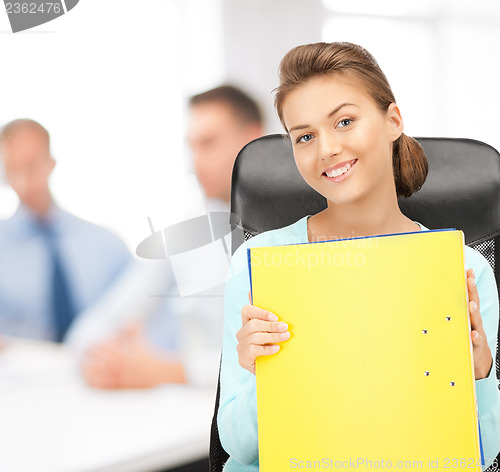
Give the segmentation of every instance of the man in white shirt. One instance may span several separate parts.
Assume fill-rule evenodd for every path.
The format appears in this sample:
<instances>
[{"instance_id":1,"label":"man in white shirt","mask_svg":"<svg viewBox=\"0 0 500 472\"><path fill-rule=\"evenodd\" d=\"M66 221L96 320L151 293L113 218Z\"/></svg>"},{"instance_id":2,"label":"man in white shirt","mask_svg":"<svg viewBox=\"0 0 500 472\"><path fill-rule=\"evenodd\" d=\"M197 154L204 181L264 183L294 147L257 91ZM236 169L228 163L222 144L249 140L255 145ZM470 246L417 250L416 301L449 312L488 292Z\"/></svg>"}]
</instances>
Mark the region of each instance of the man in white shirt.
<instances>
[{"instance_id":1,"label":"man in white shirt","mask_svg":"<svg viewBox=\"0 0 500 472\"><path fill-rule=\"evenodd\" d=\"M90 385L102 388L148 388L164 383L188 383L202 385L216 383L222 337L223 296L202 297L179 301L167 300L165 308L191 310L196 316L183 315L184 320L191 319L191 323L181 324L179 356L174 352L168 353L154 345L145 331L142 323L131 324L114 338L91 348L82 362L84 377ZM190 112L188 140L193 156L196 175L207 199L207 210L229 212L232 170L235 158L242 147L263 134L263 126L260 112L255 102L243 92L231 86L222 86L192 97L190 101ZM162 316L149 330L156 329L155 337L166 336L168 327L162 330Z\"/></svg>"}]
</instances>

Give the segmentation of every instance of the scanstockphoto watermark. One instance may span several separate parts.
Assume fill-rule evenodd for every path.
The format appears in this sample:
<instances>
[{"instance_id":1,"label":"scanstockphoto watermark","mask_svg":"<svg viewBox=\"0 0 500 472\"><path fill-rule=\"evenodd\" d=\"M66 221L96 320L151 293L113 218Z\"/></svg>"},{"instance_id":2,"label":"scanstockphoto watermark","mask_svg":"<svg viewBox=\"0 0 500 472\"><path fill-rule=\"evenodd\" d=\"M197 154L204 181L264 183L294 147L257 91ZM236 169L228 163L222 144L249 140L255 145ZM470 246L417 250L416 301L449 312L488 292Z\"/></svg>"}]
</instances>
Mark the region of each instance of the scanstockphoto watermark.
<instances>
[{"instance_id":1,"label":"scanstockphoto watermark","mask_svg":"<svg viewBox=\"0 0 500 472\"><path fill-rule=\"evenodd\" d=\"M374 247L378 247L378 240L374 238L361 238L357 239L345 240L335 242L335 246L329 244L328 242L317 246L308 246L306 250L301 245L293 246L293 249L285 251L277 251L258 253L252 256L252 265L277 266L299 266L304 267L310 270L315 267L322 266L349 266L360 267L366 265L366 253L363 249Z\"/></svg>"},{"instance_id":2,"label":"scanstockphoto watermark","mask_svg":"<svg viewBox=\"0 0 500 472\"><path fill-rule=\"evenodd\" d=\"M421 469L426 468L435 469L439 468L450 469L475 469L481 466L481 461L474 460L473 458L429 458L425 460L391 460L379 459L375 460L364 457L349 458L342 460L326 458L312 460L308 460L296 458L290 458L289 465L290 469Z\"/></svg>"}]
</instances>

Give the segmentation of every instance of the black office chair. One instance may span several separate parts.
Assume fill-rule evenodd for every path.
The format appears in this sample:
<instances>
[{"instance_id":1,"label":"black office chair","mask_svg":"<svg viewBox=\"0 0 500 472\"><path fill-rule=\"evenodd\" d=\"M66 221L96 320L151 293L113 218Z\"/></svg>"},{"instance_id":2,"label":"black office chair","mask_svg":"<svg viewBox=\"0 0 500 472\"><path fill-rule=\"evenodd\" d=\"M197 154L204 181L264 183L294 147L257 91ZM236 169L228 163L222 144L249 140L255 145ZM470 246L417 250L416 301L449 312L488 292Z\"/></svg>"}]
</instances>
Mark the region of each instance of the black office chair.
<instances>
[{"instance_id":1,"label":"black office chair","mask_svg":"<svg viewBox=\"0 0 500 472\"><path fill-rule=\"evenodd\" d=\"M466 244L476 249L484 255L493 269L498 287L500 290L500 155L494 148L481 142L467 139L431 138L417 138L425 150L429 164L429 174L422 188L410 197L400 199L399 204L404 214L431 229L453 227L464 231ZM261 232L286 226L309 214L314 214L326 208L326 200L316 192L303 180L294 163L290 140L285 135L271 135L253 141L242 149L235 162L232 178L231 207L231 228L241 226L232 239L232 249L233 253L244 241ZM220 472L228 456L220 444L217 427L217 414L219 402L219 391L218 387L214 415L212 424L209 456L211 472ZM496 368L497 378L500 378L500 328L497 345ZM499 471L500 453L496 461L489 467L488 472Z\"/></svg>"}]
</instances>

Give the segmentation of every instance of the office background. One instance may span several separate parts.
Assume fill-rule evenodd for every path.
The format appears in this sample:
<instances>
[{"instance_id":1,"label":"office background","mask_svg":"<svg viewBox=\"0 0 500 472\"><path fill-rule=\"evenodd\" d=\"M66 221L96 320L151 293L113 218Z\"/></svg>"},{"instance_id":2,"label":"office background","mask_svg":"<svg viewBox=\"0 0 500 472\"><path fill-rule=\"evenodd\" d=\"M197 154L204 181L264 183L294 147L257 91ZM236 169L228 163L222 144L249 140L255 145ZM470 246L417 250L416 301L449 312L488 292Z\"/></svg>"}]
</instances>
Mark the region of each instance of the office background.
<instances>
[{"instance_id":1,"label":"office background","mask_svg":"<svg viewBox=\"0 0 500 472\"><path fill-rule=\"evenodd\" d=\"M352 0L345 2L335 0L81 0L75 8L58 19L22 33L12 34L2 3L0 10L0 126L17 117L37 119L52 133L52 152L58 163L51 180L55 198L69 212L113 230L123 238L132 252L151 232L148 217L156 230L205 211L200 192L196 187L186 137L189 97L224 82L238 85L260 100L269 133L283 132L274 112L272 89L276 87L278 63L287 51L298 44L320 41L354 41L366 47L376 57L392 85L404 119L407 134L417 136L467 137L487 142L500 150L500 94L497 82L500 75L500 3L496 0ZM161 447L174 444L177 434L168 430L169 421L178 413L180 423L186 420L175 406L186 393L172 389L172 402L166 406L160 391L151 392L146 404L138 402L132 416L122 415L125 402L134 393L125 392L110 413L116 417L103 434L116 440L101 446L106 461L112 452L121 460L125 448L120 441L127 436L129 423L139 431L152 430L150 418L161 420L156 432ZM93 419L110 412L102 409L89 416L87 428L74 428L75 451L67 450L67 457L81 453L75 447L87 443L90 450L99 448L88 439L100 437L92 431ZM7 218L16 208L17 198L0 177L0 218ZM207 425L213 404L212 396L193 396L189 419L206 414ZM43 409L34 404L24 415L34 420L33 437L44 434ZM25 437L24 425L12 417L18 437ZM185 431L187 438L198 427L195 420ZM108 393L93 393L90 402L103 399ZM145 435L140 447L149 448L150 436ZM40 404L53 400L48 389ZM204 448L208 427L199 440ZM70 411L70 396L63 407Z\"/></svg>"},{"instance_id":2,"label":"office background","mask_svg":"<svg viewBox=\"0 0 500 472\"><path fill-rule=\"evenodd\" d=\"M202 211L199 195L192 199L193 179L185 137L187 117L186 99L191 95L224 82L238 84L258 98L264 109L268 132L282 132L272 106L272 90L277 84L277 68L282 55L294 45L307 42L344 40L361 43L374 54L392 84L405 121L407 134L425 136L456 136L482 140L500 149L500 95L497 84L500 73L500 4L495 0L406 0L356 1L316 0L82 0L74 10L52 22L21 33L11 34L6 14L0 14L0 49L2 53L2 86L0 90L0 124L21 116L38 120L52 132L53 153L58 163L52 182L55 196L65 208L84 218L110 228L122 236L132 250L149 234L148 216L157 229ZM12 213L17 200L3 184L0 188L0 219Z\"/></svg>"}]
</instances>

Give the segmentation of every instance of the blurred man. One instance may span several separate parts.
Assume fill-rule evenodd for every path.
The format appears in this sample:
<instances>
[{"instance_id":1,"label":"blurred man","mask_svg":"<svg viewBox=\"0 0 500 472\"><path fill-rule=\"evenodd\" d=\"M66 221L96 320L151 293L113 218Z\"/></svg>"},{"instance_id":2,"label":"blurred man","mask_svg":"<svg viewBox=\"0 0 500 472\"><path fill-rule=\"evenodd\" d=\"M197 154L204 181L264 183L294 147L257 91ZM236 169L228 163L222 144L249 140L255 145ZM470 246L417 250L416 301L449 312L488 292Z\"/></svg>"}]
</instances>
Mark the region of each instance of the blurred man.
<instances>
[{"instance_id":1,"label":"blurred man","mask_svg":"<svg viewBox=\"0 0 500 472\"><path fill-rule=\"evenodd\" d=\"M20 119L8 123L0 132L0 158L4 168L6 179L21 201L16 213L9 219L0 222L0 334L54 341L63 341L68 328L81 311L97 300L129 262L131 258L123 242L109 231L82 220L62 210L54 201L50 192L49 179L56 163L50 153L50 136L45 128L34 120Z\"/></svg>"},{"instance_id":2,"label":"blurred man","mask_svg":"<svg viewBox=\"0 0 500 472\"><path fill-rule=\"evenodd\" d=\"M222 335L223 297L194 298L190 308L195 314L198 327L204 326L204 336L209 339L199 343L208 348L197 350L191 347L181 347L182 354L176 358L174 353L167 354L151 343L141 323L130 325L111 341L93 347L83 361L84 376L90 385L103 388L145 388L167 383L212 384L216 382ZM192 97L190 101L190 114L188 134L188 142L193 154L195 172L207 198L206 204L208 211L229 211L232 170L235 158L242 147L263 134L262 118L258 107L254 101L240 90L230 86L222 86ZM162 330L160 316L157 330ZM176 309L167 303L166 309Z\"/></svg>"},{"instance_id":3,"label":"blurred man","mask_svg":"<svg viewBox=\"0 0 500 472\"><path fill-rule=\"evenodd\" d=\"M231 178L234 161L241 148L252 140L262 136L263 130L261 115L255 102L236 88L223 86L192 97L190 101L190 114L188 134L188 142L192 151L196 175L207 198L223 201L228 210L229 208L231 189Z\"/></svg>"}]
</instances>

